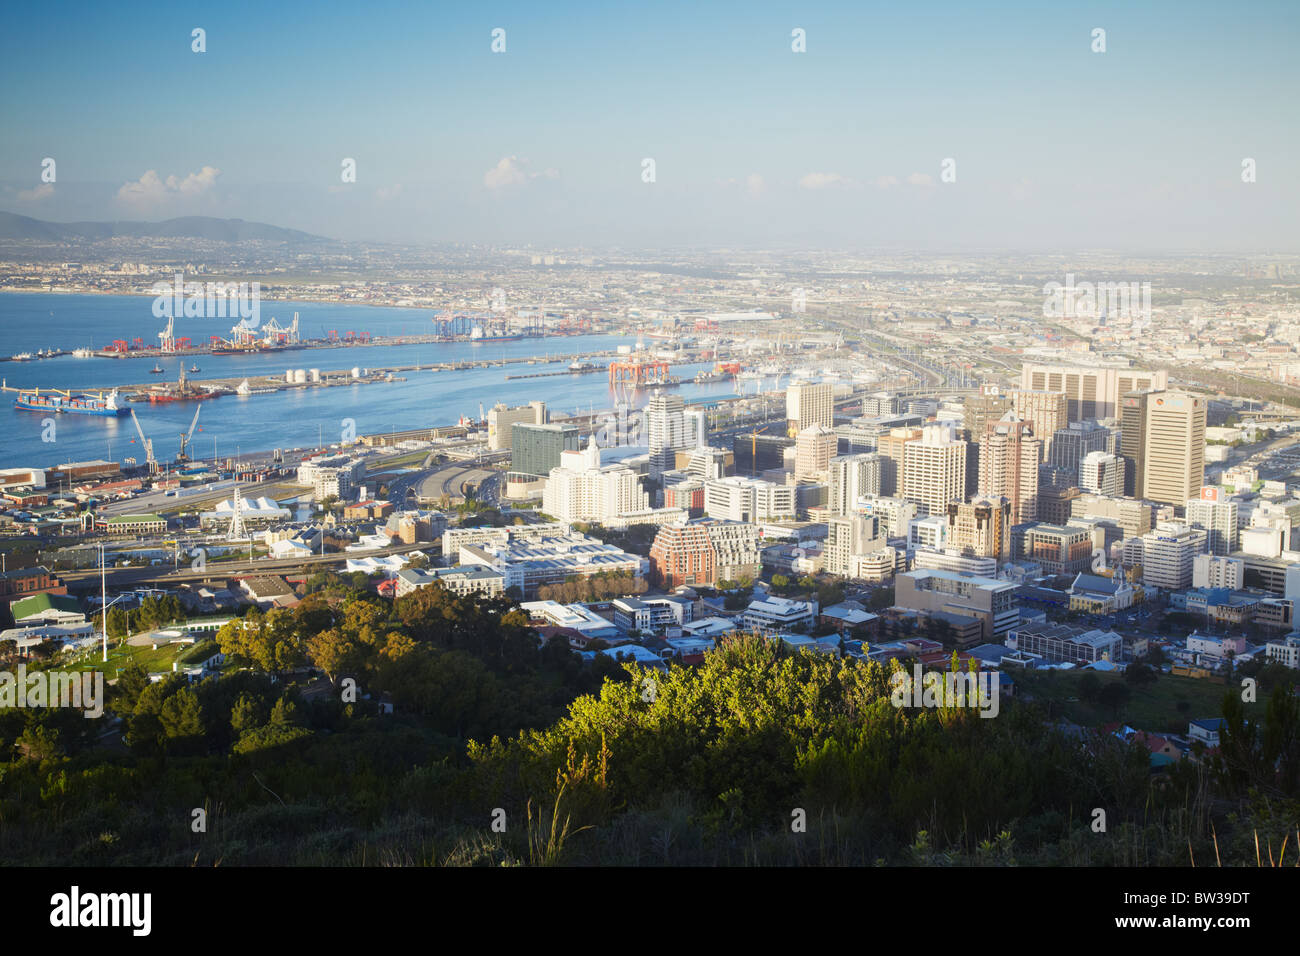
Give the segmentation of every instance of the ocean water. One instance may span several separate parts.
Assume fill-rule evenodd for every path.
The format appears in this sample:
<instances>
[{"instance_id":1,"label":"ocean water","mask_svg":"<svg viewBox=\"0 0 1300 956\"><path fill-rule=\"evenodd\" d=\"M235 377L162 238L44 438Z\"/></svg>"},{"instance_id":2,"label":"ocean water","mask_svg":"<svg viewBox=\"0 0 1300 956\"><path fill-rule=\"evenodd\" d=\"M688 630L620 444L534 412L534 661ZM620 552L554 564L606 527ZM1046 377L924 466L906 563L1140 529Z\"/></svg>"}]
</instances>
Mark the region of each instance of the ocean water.
<instances>
[{"instance_id":1,"label":"ocean water","mask_svg":"<svg viewBox=\"0 0 1300 956\"><path fill-rule=\"evenodd\" d=\"M192 380L267 375L282 378L286 368L319 368L323 371L409 364L565 355L561 361L450 371L403 372L407 381L297 390L242 397L229 395L203 402L193 452L198 457L231 457L253 451L310 447L340 441L345 419L353 419L357 435L453 424L463 415L473 419L498 401L514 406L541 399L554 410L571 414L613 408L618 400L601 373L506 381L505 375L565 369L571 354L609 350L636 340L627 336L590 335L522 339L494 344L464 342L305 350L248 356L199 355L183 359L201 367ZM51 348L105 347L115 339L141 338L156 345L163 322L152 316L152 297L30 294L0 294L0 355ZM14 409L12 392L0 397L0 467L50 466L64 462L94 459L145 458L130 417L109 418L68 414L56 416L52 436L42 413ZM157 357L117 359L64 357L28 362L0 362L0 375L11 386L81 389L176 380L181 358L161 359L166 375L149 374ZM303 337L319 336L327 329L367 331L374 335L429 334L433 311L354 305L262 302L262 324L274 317L286 325L298 311ZM173 458L194 414L195 403L130 403L161 462ZM177 319L175 333L198 341L229 332L230 319ZM734 395L734 383L726 381L704 385L686 384L678 390L686 399ZM687 380L705 365L674 366L673 373ZM643 406L649 394L633 393L631 405Z\"/></svg>"}]
</instances>

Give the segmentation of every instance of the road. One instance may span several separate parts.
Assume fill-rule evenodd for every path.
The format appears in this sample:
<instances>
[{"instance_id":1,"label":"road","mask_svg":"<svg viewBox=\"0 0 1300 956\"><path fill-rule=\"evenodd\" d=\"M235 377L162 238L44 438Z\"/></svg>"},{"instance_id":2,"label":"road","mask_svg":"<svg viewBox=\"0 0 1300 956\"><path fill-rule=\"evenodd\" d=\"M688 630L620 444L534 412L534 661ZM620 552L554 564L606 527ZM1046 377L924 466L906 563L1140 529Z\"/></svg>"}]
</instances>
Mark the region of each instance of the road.
<instances>
[{"instance_id":1,"label":"road","mask_svg":"<svg viewBox=\"0 0 1300 956\"><path fill-rule=\"evenodd\" d=\"M170 588L185 583L223 583L231 578L262 574L274 574L296 571L304 566L344 564L349 558L378 557L421 550L431 551L438 549L436 544L400 544L365 552L337 553L280 559L249 561L210 562L206 570L197 571L189 567L174 569L156 566L108 569L106 576L109 589L125 589L150 583ZM100 572L96 569L59 572L61 576L73 590L93 590L99 588Z\"/></svg>"}]
</instances>

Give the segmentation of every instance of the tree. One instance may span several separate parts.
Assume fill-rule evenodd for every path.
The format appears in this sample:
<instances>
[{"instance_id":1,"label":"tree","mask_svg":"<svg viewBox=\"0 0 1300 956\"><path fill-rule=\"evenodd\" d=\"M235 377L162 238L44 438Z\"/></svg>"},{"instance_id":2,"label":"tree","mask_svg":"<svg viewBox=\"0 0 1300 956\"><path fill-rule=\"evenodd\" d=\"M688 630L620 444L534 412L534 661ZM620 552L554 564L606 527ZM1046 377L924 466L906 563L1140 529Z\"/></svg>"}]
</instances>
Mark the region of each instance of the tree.
<instances>
[{"instance_id":1,"label":"tree","mask_svg":"<svg viewBox=\"0 0 1300 956\"><path fill-rule=\"evenodd\" d=\"M1093 703L1098 700L1101 689L1101 682L1097 675L1094 671L1086 671L1080 679L1078 685L1078 695L1084 702Z\"/></svg>"},{"instance_id":2,"label":"tree","mask_svg":"<svg viewBox=\"0 0 1300 956\"><path fill-rule=\"evenodd\" d=\"M1150 667L1141 663L1134 663L1129 665L1125 672L1125 680L1133 686L1139 688L1147 686L1155 682L1157 678L1156 672Z\"/></svg>"},{"instance_id":3,"label":"tree","mask_svg":"<svg viewBox=\"0 0 1300 956\"><path fill-rule=\"evenodd\" d=\"M1113 715L1117 717L1128 702L1131 696L1129 688L1123 683L1112 680L1101 691L1099 695L1099 702L1104 706L1110 709Z\"/></svg>"}]
</instances>

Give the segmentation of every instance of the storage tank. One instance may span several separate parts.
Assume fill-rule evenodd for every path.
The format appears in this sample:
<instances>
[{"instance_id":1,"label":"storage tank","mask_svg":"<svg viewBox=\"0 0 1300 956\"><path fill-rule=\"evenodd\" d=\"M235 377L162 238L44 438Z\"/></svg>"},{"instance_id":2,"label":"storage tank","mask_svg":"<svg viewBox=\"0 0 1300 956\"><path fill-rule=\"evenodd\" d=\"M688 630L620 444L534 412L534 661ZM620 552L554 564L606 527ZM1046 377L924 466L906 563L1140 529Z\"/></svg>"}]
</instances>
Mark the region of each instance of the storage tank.
<instances>
[{"instance_id":1,"label":"storage tank","mask_svg":"<svg viewBox=\"0 0 1300 956\"><path fill-rule=\"evenodd\" d=\"M359 367L353 367L351 370L351 378L357 379L361 377L361 371Z\"/></svg>"},{"instance_id":2,"label":"storage tank","mask_svg":"<svg viewBox=\"0 0 1300 956\"><path fill-rule=\"evenodd\" d=\"M313 368L309 370L309 377L311 382L318 383L321 381L321 373L319 368Z\"/></svg>"},{"instance_id":3,"label":"storage tank","mask_svg":"<svg viewBox=\"0 0 1300 956\"><path fill-rule=\"evenodd\" d=\"M289 384L293 383L293 369L287 369L285 373L285 382Z\"/></svg>"},{"instance_id":4,"label":"storage tank","mask_svg":"<svg viewBox=\"0 0 1300 956\"><path fill-rule=\"evenodd\" d=\"M305 369L295 369L293 375L294 375L293 380L295 384L305 384L307 380L307 374Z\"/></svg>"}]
</instances>

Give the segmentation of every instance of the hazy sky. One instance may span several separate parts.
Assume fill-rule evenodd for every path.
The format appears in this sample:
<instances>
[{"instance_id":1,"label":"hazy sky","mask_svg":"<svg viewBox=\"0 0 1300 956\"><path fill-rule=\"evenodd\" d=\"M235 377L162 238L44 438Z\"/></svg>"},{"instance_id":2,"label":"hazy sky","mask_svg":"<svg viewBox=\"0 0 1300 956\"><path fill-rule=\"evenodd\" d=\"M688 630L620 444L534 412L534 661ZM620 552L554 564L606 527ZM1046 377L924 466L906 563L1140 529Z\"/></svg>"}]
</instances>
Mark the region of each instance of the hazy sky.
<instances>
[{"instance_id":1,"label":"hazy sky","mask_svg":"<svg viewBox=\"0 0 1300 956\"><path fill-rule=\"evenodd\" d=\"M53 3L13 5L0 41L0 208L46 219L159 219L188 214L243 217L347 239L643 246L648 245L1006 247L1036 250L1103 246L1151 251L1300 251L1300 55L1300 2L1279 2L947 3L405 3L236 3L217 4ZM356 183L340 182L343 159L356 159ZM55 184L40 182L45 157L57 161ZM206 53L191 52L194 27L206 29ZM1244 158L1255 159L1257 182L1242 183ZM956 182L940 182L944 159L955 159ZM491 32L505 29L506 52L493 54ZM806 53L791 50L793 29L806 31ZM1106 52L1092 52L1094 28L1105 29ZM656 182L642 182L644 158L654 159Z\"/></svg>"}]
</instances>

